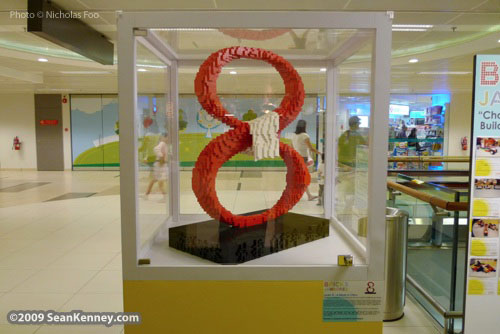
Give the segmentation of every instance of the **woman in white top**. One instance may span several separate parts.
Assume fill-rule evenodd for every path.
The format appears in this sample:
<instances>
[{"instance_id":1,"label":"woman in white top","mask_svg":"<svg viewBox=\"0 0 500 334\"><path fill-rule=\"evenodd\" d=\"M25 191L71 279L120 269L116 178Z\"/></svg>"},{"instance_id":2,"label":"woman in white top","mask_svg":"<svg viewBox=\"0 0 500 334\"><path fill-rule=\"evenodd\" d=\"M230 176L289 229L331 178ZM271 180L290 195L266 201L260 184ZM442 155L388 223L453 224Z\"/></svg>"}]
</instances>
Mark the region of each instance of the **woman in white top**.
<instances>
[{"instance_id":1,"label":"woman in white top","mask_svg":"<svg viewBox=\"0 0 500 334\"><path fill-rule=\"evenodd\" d=\"M309 135L306 132L306 125L307 125L305 120L299 120L296 127L295 134L292 138L292 146L303 158L307 166L308 160L309 152L313 152L320 155L321 153L316 149L311 144ZM312 195L307 187L306 191L309 202L319 197Z\"/></svg>"},{"instance_id":2,"label":"woman in white top","mask_svg":"<svg viewBox=\"0 0 500 334\"><path fill-rule=\"evenodd\" d=\"M162 194L165 196L164 182L167 178L167 138L166 134L162 134L160 138L159 143L153 149L156 156L156 160L153 167L153 177L148 185L145 195L146 200L149 194L150 194L153 187L154 183L158 182L158 185Z\"/></svg>"}]
</instances>

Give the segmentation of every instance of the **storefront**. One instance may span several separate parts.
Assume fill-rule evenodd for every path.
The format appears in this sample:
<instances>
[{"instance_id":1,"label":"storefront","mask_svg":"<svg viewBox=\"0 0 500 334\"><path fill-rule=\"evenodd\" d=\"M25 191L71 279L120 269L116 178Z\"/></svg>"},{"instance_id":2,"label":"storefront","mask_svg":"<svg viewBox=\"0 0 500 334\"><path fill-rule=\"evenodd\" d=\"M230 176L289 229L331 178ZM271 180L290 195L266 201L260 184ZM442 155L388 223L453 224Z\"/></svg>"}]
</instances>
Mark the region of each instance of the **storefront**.
<instances>
[{"instance_id":1,"label":"storefront","mask_svg":"<svg viewBox=\"0 0 500 334\"><path fill-rule=\"evenodd\" d=\"M445 151L446 115L449 108L450 94L419 94L417 95L391 95L389 111L389 143L388 152L390 156L443 156ZM119 168L119 131L117 95L75 95L70 97L71 103L73 170L114 169ZM220 134L228 131L229 127L205 113L194 95L180 94L179 99L180 155L181 167L188 168L193 167L198 155L210 140ZM145 161L150 164L155 160L152 150L160 135L162 126L166 121L164 94L144 94L138 100L141 123L141 137L145 137L141 152ZM260 94L256 95L222 95L221 99L237 118L251 120L275 108L279 103L282 95ZM367 140L368 134L370 109L369 96L360 95L352 97L341 93L339 102L338 125L338 133L346 131L350 117L357 116L360 122L360 132ZM309 94L306 98L300 117L308 123L307 132L315 146L321 148L324 140L324 112L326 108L326 96ZM270 168L285 167L281 159L275 159L255 162L252 158L244 155L239 155L229 162L224 167L266 167ZM421 164L413 163L391 163L389 169L442 169L442 163ZM298 119L282 133L283 140L289 142Z\"/></svg>"}]
</instances>

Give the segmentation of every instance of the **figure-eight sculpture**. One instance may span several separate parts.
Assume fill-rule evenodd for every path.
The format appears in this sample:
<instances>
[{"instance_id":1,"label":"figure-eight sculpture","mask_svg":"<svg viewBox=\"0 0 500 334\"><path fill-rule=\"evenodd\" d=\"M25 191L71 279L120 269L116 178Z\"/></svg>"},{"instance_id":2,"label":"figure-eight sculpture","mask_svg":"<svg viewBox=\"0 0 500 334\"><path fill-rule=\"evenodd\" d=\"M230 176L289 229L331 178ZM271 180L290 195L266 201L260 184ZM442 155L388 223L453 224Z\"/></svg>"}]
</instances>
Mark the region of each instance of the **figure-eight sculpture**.
<instances>
[{"instance_id":1,"label":"figure-eight sculpture","mask_svg":"<svg viewBox=\"0 0 500 334\"><path fill-rule=\"evenodd\" d=\"M220 135L209 143L200 154L193 170L192 183L193 190L201 207L213 218L236 227L247 227L264 223L274 219L286 213L299 201L310 182L310 176L305 163L299 153L290 146L279 141L280 132L296 118L304 103L304 88L300 76L290 63L280 56L270 51L257 48L236 46L219 50L208 57L200 67L195 80L195 92L201 105L207 112L232 128L232 130ZM217 170L227 161L236 154L249 148L253 144L254 149L258 146L259 156L272 157L279 146L279 154L287 166L286 186L280 198L273 207L261 213L247 216L233 214L220 204L215 189ZM274 67L279 73L285 84L285 95L278 108L264 116L267 120L256 119L250 122L241 121L227 113L217 95L216 88L216 82L223 66L238 58L247 58L265 61ZM263 127L266 132L270 129L277 130L275 134L263 134L257 141L255 133L262 133ZM262 149L263 142L269 142L269 150ZM274 112L273 116L266 116Z\"/></svg>"}]
</instances>

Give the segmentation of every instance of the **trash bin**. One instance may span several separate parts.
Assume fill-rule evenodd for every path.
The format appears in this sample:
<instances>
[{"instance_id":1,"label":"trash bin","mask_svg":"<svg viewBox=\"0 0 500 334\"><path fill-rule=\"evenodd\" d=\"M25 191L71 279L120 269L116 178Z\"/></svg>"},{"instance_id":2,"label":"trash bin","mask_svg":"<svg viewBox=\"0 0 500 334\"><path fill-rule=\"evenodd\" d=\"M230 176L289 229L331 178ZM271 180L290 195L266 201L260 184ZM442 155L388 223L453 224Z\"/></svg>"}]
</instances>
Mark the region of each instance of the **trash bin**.
<instances>
[{"instance_id":1,"label":"trash bin","mask_svg":"<svg viewBox=\"0 0 500 334\"><path fill-rule=\"evenodd\" d=\"M405 297L406 287L405 289L407 260L407 233L408 213L404 211L393 208L386 208L386 252L385 285L385 298L384 321L392 321L400 319L404 315Z\"/></svg>"}]
</instances>

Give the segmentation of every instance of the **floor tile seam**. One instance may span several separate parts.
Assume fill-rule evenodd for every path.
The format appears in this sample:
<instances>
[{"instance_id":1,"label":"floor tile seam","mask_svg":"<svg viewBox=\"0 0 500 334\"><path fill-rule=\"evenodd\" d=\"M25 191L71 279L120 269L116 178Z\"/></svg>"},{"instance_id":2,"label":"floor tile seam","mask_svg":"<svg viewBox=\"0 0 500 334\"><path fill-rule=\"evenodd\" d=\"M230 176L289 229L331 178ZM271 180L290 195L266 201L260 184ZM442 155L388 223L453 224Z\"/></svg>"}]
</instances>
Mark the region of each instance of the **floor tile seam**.
<instances>
[{"instance_id":1,"label":"floor tile seam","mask_svg":"<svg viewBox=\"0 0 500 334\"><path fill-rule=\"evenodd\" d=\"M417 309L421 311L421 312L432 325L433 327L439 331L443 329L443 328L437 320L419 303L410 293L406 292L406 298L409 298Z\"/></svg>"},{"instance_id":2,"label":"floor tile seam","mask_svg":"<svg viewBox=\"0 0 500 334\"><path fill-rule=\"evenodd\" d=\"M65 228L68 226L62 226L54 230L52 230L47 232L47 235L60 231L60 230ZM20 229L20 228L29 227L28 225L36 224L36 222L31 222L26 225L24 225L21 227L17 229L10 231L9 232L9 233L14 232ZM43 239L43 238L41 239L34 239L38 241ZM49 216L48 218L50 218Z\"/></svg>"},{"instance_id":3,"label":"floor tile seam","mask_svg":"<svg viewBox=\"0 0 500 334\"><path fill-rule=\"evenodd\" d=\"M114 256L102 267L101 271L103 271L106 269L103 269L114 261L116 257L121 256L121 250L120 252L116 252L118 253L114 255L116 256Z\"/></svg>"},{"instance_id":4,"label":"floor tile seam","mask_svg":"<svg viewBox=\"0 0 500 334\"><path fill-rule=\"evenodd\" d=\"M44 266L44 267L48 267L50 266L73 250L77 247L84 243L89 237L88 238L76 243L73 247L69 248L64 252L60 252L60 256L53 257L55 258ZM37 241L42 241L43 239L39 240Z\"/></svg>"},{"instance_id":5,"label":"floor tile seam","mask_svg":"<svg viewBox=\"0 0 500 334\"><path fill-rule=\"evenodd\" d=\"M29 225L35 222L30 222L32 221L24 223L17 227L12 229L5 233L0 233L0 236L2 236L6 234L8 234L15 231L27 226L28 225Z\"/></svg>"},{"instance_id":6,"label":"floor tile seam","mask_svg":"<svg viewBox=\"0 0 500 334\"><path fill-rule=\"evenodd\" d=\"M15 251L11 252L12 253L8 255L10 256L17 255L18 252L24 251L28 249L31 245L28 244L27 246L19 249ZM5 260L2 258L0 258L0 268L2 268L1 265L1 261ZM7 239L10 240L24 240L22 239ZM44 239L39 239L41 240L29 240L32 241L40 241Z\"/></svg>"},{"instance_id":7,"label":"floor tile seam","mask_svg":"<svg viewBox=\"0 0 500 334\"><path fill-rule=\"evenodd\" d=\"M100 229L86 238L82 240L81 241L76 243L77 244L65 251L67 252L60 257L56 259L58 260L72 251L86 242L95 235L103 229L101 227ZM55 261L48 264L47 263L47 267L53 264Z\"/></svg>"},{"instance_id":8,"label":"floor tile seam","mask_svg":"<svg viewBox=\"0 0 500 334\"><path fill-rule=\"evenodd\" d=\"M96 271L94 270L101 271L113 271L113 269L104 269L107 265L111 263L121 252L115 252L118 254L116 254L101 267L97 269L87 269L89 270ZM49 265L46 267L52 266L54 268L60 268L58 269L64 268L73 269L78 268L86 270L85 269L87 268L75 267L63 266L59 267L57 266L53 266L53 264ZM116 253L113 251L109 252L100 252L103 253ZM68 253L70 253L69 251ZM114 271L116 271L115 269Z\"/></svg>"},{"instance_id":9,"label":"floor tile seam","mask_svg":"<svg viewBox=\"0 0 500 334\"><path fill-rule=\"evenodd\" d=\"M33 333L34 334L36 334L42 327L43 326L39 326Z\"/></svg>"},{"instance_id":10,"label":"floor tile seam","mask_svg":"<svg viewBox=\"0 0 500 334\"><path fill-rule=\"evenodd\" d=\"M410 325L392 326L386 326L386 324L385 322L383 327L388 328L388 327L395 328L430 328L437 329L433 326L419 325Z\"/></svg>"},{"instance_id":11,"label":"floor tile seam","mask_svg":"<svg viewBox=\"0 0 500 334\"><path fill-rule=\"evenodd\" d=\"M73 294L76 295L80 294L79 292L83 290L94 278L96 278L99 273L103 271L101 270L97 271L96 272L93 276L88 279L86 283L81 286L80 289L79 289Z\"/></svg>"},{"instance_id":12,"label":"floor tile seam","mask_svg":"<svg viewBox=\"0 0 500 334\"><path fill-rule=\"evenodd\" d=\"M43 204L46 202L40 201L36 201L38 202L33 202L23 203L16 205L10 206L10 207L27 205L38 204ZM50 218L54 216L55 215L61 214L61 211L56 211L55 209L54 211L45 216L44 218ZM32 222L28 222L28 224L34 223L36 221L30 221ZM38 218L36 217L33 219L35 220ZM2 208L3 207L0 207L0 212ZM86 214L84 213L80 214L82 215ZM37 209L32 209L35 210Z\"/></svg>"},{"instance_id":13,"label":"floor tile seam","mask_svg":"<svg viewBox=\"0 0 500 334\"><path fill-rule=\"evenodd\" d=\"M60 292L54 291L44 292L44 294L59 295L69 295L71 296L65 303L60 306L61 308L68 301L76 295L78 291L79 291L91 280L101 271L97 270L88 270L82 269L80 270L86 271L95 272L95 274L89 278L89 280L82 285L82 287L75 292L66 291ZM37 292L16 292L12 291L11 293L26 294L31 295ZM39 271L46 270L44 269L43 269Z\"/></svg>"},{"instance_id":14,"label":"floor tile seam","mask_svg":"<svg viewBox=\"0 0 500 334\"><path fill-rule=\"evenodd\" d=\"M35 272L30 275L28 275L28 277L21 281L17 282L18 283L14 286L7 292L5 293L13 293L13 290L17 287L21 285L21 284L25 282L29 279L33 277L44 269L40 268L38 268ZM26 269L20 269L23 270L28 270ZM1 267L0 270L2 270Z\"/></svg>"}]
</instances>

